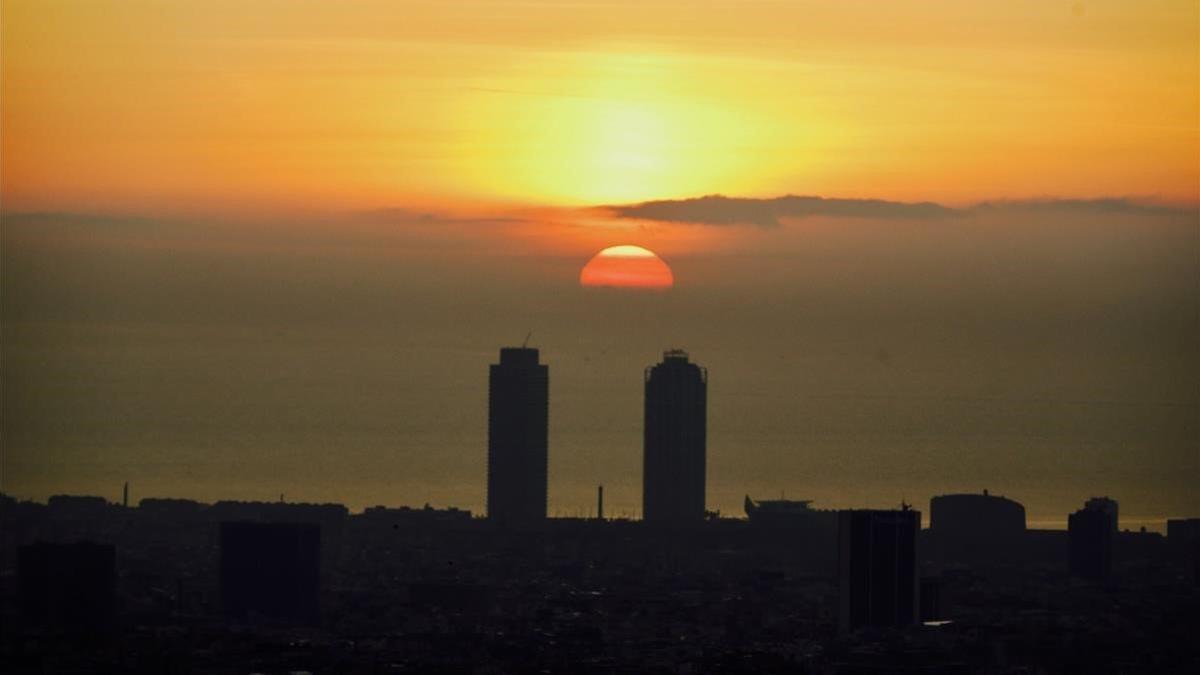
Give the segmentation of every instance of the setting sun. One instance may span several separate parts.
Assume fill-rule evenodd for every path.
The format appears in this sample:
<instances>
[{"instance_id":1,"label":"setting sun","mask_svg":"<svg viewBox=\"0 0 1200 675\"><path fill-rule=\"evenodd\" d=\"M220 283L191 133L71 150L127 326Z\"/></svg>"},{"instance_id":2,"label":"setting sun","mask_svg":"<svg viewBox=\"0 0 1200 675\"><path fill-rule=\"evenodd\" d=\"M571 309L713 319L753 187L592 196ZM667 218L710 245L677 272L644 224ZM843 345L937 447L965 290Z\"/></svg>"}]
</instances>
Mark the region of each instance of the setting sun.
<instances>
[{"instance_id":1,"label":"setting sun","mask_svg":"<svg viewBox=\"0 0 1200 675\"><path fill-rule=\"evenodd\" d=\"M670 289L674 284L674 278L670 267L653 252L642 247L631 245L620 245L607 248L596 254L580 272L580 285L587 287L604 287L634 289Z\"/></svg>"}]
</instances>

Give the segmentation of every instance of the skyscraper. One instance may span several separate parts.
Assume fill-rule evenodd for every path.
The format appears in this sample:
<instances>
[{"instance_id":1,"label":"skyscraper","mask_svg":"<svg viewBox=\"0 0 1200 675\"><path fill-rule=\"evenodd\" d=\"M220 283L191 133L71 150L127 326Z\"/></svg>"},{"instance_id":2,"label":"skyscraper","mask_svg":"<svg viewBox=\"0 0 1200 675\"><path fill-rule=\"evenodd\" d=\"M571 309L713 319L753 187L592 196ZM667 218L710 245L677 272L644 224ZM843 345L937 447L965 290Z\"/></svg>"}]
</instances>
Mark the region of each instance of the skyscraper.
<instances>
[{"instance_id":1,"label":"skyscraper","mask_svg":"<svg viewBox=\"0 0 1200 675\"><path fill-rule=\"evenodd\" d=\"M905 510L853 510L839 512L839 572L840 602L839 623L842 630L853 630L863 626L903 626L915 623L918 617L919 599L916 547L917 534L920 528L920 512Z\"/></svg>"},{"instance_id":2,"label":"skyscraper","mask_svg":"<svg viewBox=\"0 0 1200 675\"><path fill-rule=\"evenodd\" d=\"M705 510L707 370L689 362L687 353L681 350L665 351L662 363L645 369L643 511L646 522L662 524L681 524L702 522Z\"/></svg>"},{"instance_id":3,"label":"skyscraper","mask_svg":"<svg viewBox=\"0 0 1200 675\"><path fill-rule=\"evenodd\" d=\"M548 366L539 363L539 351L532 348L501 348L500 363L490 366L489 394L487 515L490 520L509 525L525 525L539 522L546 517L548 480Z\"/></svg>"},{"instance_id":4,"label":"skyscraper","mask_svg":"<svg viewBox=\"0 0 1200 675\"><path fill-rule=\"evenodd\" d=\"M1111 573L1115 513L1103 503L1092 500L1083 508L1069 515L1068 522L1068 564L1071 575L1088 581L1101 584L1107 581Z\"/></svg>"}]
</instances>

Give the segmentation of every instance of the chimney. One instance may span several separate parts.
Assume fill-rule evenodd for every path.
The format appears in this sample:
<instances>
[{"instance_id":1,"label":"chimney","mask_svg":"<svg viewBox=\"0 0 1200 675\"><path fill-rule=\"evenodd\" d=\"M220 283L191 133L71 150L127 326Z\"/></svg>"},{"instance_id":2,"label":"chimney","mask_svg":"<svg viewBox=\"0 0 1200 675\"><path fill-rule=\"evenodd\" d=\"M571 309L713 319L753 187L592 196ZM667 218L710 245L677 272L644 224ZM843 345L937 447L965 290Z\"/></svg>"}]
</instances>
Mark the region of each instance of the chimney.
<instances>
[{"instance_id":1,"label":"chimney","mask_svg":"<svg viewBox=\"0 0 1200 675\"><path fill-rule=\"evenodd\" d=\"M604 503L604 490L603 485L598 485L598 492L597 517L598 520L604 520L604 513L603 509Z\"/></svg>"}]
</instances>

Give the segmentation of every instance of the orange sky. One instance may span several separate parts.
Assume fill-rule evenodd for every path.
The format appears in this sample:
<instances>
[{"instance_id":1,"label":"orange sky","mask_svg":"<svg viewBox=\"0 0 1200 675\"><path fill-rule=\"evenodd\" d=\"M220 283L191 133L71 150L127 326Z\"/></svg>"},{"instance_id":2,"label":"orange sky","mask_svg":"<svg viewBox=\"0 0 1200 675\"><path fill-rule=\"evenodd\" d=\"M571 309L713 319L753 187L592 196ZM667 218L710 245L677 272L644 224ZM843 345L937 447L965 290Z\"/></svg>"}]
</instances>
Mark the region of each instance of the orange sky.
<instances>
[{"instance_id":1,"label":"orange sky","mask_svg":"<svg viewBox=\"0 0 1200 675\"><path fill-rule=\"evenodd\" d=\"M1000 198L1121 195L1193 201L1200 199L1200 3L1182 1L831 3L440 1L425 2L3 1L2 196L5 211L33 210L186 213L211 210L239 213L404 207L467 211L505 205L565 206L685 197L711 193L764 196L786 193L958 202Z\"/></svg>"}]
</instances>

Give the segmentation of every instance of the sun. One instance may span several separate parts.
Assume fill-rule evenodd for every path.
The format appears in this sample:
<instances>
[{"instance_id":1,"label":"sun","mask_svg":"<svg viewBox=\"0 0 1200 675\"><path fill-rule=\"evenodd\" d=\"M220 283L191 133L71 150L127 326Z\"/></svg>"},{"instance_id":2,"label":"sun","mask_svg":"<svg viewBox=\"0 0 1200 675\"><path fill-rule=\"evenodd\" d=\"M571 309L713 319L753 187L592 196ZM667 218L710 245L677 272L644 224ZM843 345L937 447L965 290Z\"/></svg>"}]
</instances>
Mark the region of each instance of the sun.
<instances>
[{"instance_id":1,"label":"sun","mask_svg":"<svg viewBox=\"0 0 1200 675\"><path fill-rule=\"evenodd\" d=\"M669 266L653 252L643 247L632 245L618 245L603 249L589 260L580 272L580 285L586 287L602 287L628 289L664 290L672 288L674 284L674 276Z\"/></svg>"}]
</instances>

